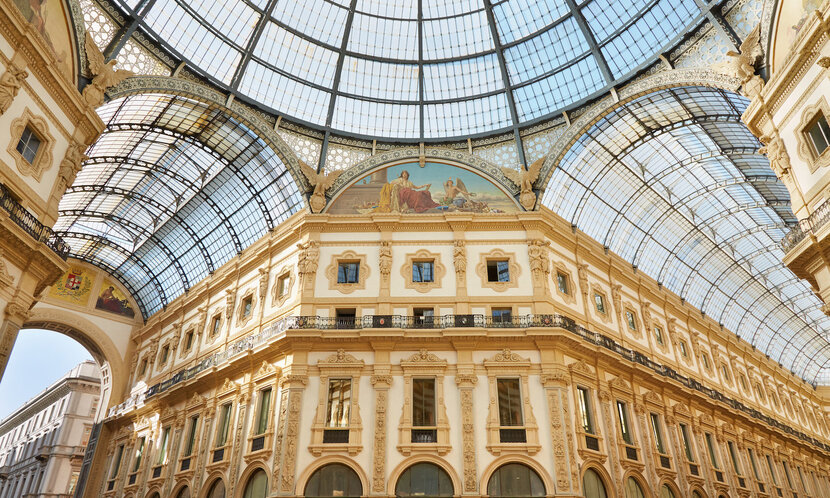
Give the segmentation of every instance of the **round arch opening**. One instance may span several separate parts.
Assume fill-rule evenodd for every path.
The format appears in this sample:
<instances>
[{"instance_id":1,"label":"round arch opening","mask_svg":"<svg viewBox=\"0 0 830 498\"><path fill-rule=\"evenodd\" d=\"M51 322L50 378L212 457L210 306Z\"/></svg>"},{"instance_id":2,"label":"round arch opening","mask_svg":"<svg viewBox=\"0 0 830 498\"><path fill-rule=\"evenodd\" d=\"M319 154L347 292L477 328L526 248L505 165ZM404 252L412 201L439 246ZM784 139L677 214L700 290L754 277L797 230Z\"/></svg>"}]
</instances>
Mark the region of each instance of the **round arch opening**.
<instances>
[{"instance_id":1,"label":"round arch opening","mask_svg":"<svg viewBox=\"0 0 830 498\"><path fill-rule=\"evenodd\" d=\"M583 475L583 490L586 498L607 498L608 494L604 481L598 472L592 468L588 468Z\"/></svg>"},{"instance_id":2,"label":"round arch opening","mask_svg":"<svg viewBox=\"0 0 830 498\"><path fill-rule=\"evenodd\" d=\"M629 476L626 481L625 488L625 498L645 498L645 494L641 485L639 481L633 477Z\"/></svg>"},{"instance_id":3,"label":"round arch opening","mask_svg":"<svg viewBox=\"0 0 830 498\"><path fill-rule=\"evenodd\" d=\"M316 469L307 482L304 492L305 498L350 497L358 497L363 495L363 487L360 479L356 471L347 465L340 463L331 463Z\"/></svg>"},{"instance_id":4,"label":"round arch opening","mask_svg":"<svg viewBox=\"0 0 830 498\"><path fill-rule=\"evenodd\" d=\"M425 462L421 462L408 467L400 476L397 481L395 488L395 496L402 498L417 497L421 498L432 497L448 497L453 496L455 492L451 477L446 471L436 464Z\"/></svg>"},{"instance_id":5,"label":"round arch opening","mask_svg":"<svg viewBox=\"0 0 830 498\"><path fill-rule=\"evenodd\" d=\"M225 486L224 481L220 478L216 478L212 483L208 489L208 491L204 498L225 498Z\"/></svg>"},{"instance_id":6,"label":"round arch opening","mask_svg":"<svg viewBox=\"0 0 830 498\"><path fill-rule=\"evenodd\" d=\"M493 472L488 482L487 489L487 494L492 497L542 497L546 495L545 486L540 476L533 469L526 465L519 463L508 463L501 466Z\"/></svg>"},{"instance_id":7,"label":"round arch opening","mask_svg":"<svg viewBox=\"0 0 830 498\"><path fill-rule=\"evenodd\" d=\"M243 498L266 498L268 491L268 478L266 472L260 468L253 472L248 479L246 483L243 495Z\"/></svg>"}]
</instances>

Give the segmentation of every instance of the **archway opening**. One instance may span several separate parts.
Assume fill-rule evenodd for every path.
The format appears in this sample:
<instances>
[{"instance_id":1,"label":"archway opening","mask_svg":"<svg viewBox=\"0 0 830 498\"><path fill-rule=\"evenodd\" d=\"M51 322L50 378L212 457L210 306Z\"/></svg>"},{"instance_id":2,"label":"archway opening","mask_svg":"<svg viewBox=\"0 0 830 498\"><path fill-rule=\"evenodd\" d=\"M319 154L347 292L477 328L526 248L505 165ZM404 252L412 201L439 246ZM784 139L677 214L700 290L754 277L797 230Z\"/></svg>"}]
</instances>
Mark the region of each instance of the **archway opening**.
<instances>
[{"instance_id":1,"label":"archway opening","mask_svg":"<svg viewBox=\"0 0 830 498\"><path fill-rule=\"evenodd\" d=\"M626 482L625 491L625 498L645 498L643 490L639 482L633 477L629 477Z\"/></svg>"},{"instance_id":2,"label":"archway opening","mask_svg":"<svg viewBox=\"0 0 830 498\"><path fill-rule=\"evenodd\" d=\"M268 487L268 480L266 472L261 469L257 469L248 479L243 496L243 498L266 498Z\"/></svg>"},{"instance_id":3,"label":"archway opening","mask_svg":"<svg viewBox=\"0 0 830 498\"><path fill-rule=\"evenodd\" d=\"M206 498L225 498L225 487L224 482L221 478L217 478L211 485L205 497Z\"/></svg>"},{"instance_id":4,"label":"archway opening","mask_svg":"<svg viewBox=\"0 0 830 498\"><path fill-rule=\"evenodd\" d=\"M305 487L304 495L308 498L339 497L358 497L363 495L363 488L359 477L355 471L346 465L337 463L333 463L324 466L318 469L313 473Z\"/></svg>"},{"instance_id":5,"label":"archway opening","mask_svg":"<svg viewBox=\"0 0 830 498\"><path fill-rule=\"evenodd\" d=\"M492 497L541 497L546 495L545 487L541 478L534 470L527 466L519 463L508 463L500 467L493 473L488 482L487 491L488 495Z\"/></svg>"},{"instance_id":6,"label":"archway opening","mask_svg":"<svg viewBox=\"0 0 830 498\"><path fill-rule=\"evenodd\" d=\"M583 490L586 498L607 498L607 491L604 482L598 472L592 469L587 469L583 477Z\"/></svg>"},{"instance_id":7,"label":"archway opening","mask_svg":"<svg viewBox=\"0 0 830 498\"><path fill-rule=\"evenodd\" d=\"M403 472L396 483L395 496L400 497L448 497L454 495L454 488L450 477L445 470L434 464L424 462L412 465Z\"/></svg>"}]
</instances>

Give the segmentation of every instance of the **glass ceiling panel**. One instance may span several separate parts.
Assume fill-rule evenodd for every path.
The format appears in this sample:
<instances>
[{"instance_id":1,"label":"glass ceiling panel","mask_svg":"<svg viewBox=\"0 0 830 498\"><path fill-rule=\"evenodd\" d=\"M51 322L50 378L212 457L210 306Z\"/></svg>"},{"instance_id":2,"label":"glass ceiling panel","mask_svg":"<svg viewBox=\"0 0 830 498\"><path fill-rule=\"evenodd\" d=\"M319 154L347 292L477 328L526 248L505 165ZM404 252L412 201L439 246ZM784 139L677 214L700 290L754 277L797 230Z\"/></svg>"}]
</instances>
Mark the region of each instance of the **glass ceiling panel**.
<instances>
[{"instance_id":1,"label":"glass ceiling panel","mask_svg":"<svg viewBox=\"0 0 830 498\"><path fill-rule=\"evenodd\" d=\"M145 94L117 99L102 106L100 115L105 118L106 128L100 139L86 152L89 158L61 202L55 229L69 242L72 256L100 265L122 280L138 300L143 315L147 317L187 290L301 207L302 199L286 168L272 150L250 130L226 114L195 101L168 95Z\"/></svg>"},{"instance_id":2,"label":"glass ceiling panel","mask_svg":"<svg viewBox=\"0 0 830 498\"><path fill-rule=\"evenodd\" d=\"M576 17L567 2L542 0L478 0L403 2L384 0L305 0L272 2L224 0L154 0L142 15L133 0L102 0L115 2L132 17L140 20L138 28L215 85L259 103L264 110L321 130L370 138L442 140L509 131L524 124L558 114L599 95L633 77L634 70L653 60L705 19L694 0L598 0L578 2ZM451 113L447 129L438 128L440 111L456 112L474 108L477 119L465 120ZM383 124L365 123L384 112L400 110L405 119L388 121L382 116ZM577 20L581 15L588 23L584 31ZM602 61L594 58L594 53L603 53Z\"/></svg>"},{"instance_id":3,"label":"glass ceiling panel","mask_svg":"<svg viewBox=\"0 0 830 498\"><path fill-rule=\"evenodd\" d=\"M782 264L779 243L794 220L785 191L772 173L765 158L754 153L760 145L739 121L748 101L728 92L706 88L683 88L658 91L620 107L599 121L571 147L554 173L542 199L544 204L714 319L810 382L830 380L819 376L830 361L827 334L830 329L828 317L816 312L821 304L809 287ZM811 343L809 356L801 349Z\"/></svg>"}]
</instances>

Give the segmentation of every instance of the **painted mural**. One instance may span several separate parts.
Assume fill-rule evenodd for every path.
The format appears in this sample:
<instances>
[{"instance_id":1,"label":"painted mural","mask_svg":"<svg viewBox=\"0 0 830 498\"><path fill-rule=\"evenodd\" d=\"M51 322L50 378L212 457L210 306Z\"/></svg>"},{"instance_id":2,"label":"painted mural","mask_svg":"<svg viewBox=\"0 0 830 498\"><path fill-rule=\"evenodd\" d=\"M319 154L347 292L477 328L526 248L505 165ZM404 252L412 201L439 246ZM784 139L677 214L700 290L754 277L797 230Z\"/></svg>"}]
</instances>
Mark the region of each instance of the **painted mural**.
<instances>
[{"instance_id":1,"label":"painted mural","mask_svg":"<svg viewBox=\"0 0 830 498\"><path fill-rule=\"evenodd\" d=\"M82 268L70 268L58 278L58 279L51 287L49 291L50 296L59 300L70 303L80 305L85 305L88 303L94 278L94 274Z\"/></svg>"},{"instance_id":2,"label":"painted mural","mask_svg":"<svg viewBox=\"0 0 830 498\"><path fill-rule=\"evenodd\" d=\"M59 67L68 75L72 75L72 67L71 40L69 30L70 23L65 12L62 0L13 0L15 4L23 16L45 40L55 56Z\"/></svg>"},{"instance_id":3,"label":"painted mural","mask_svg":"<svg viewBox=\"0 0 830 498\"><path fill-rule=\"evenodd\" d=\"M518 208L515 201L490 181L477 174L462 168L442 163L426 162L423 168L417 162L386 167L371 173L345 189L330 205L327 212L333 214L410 213L433 213L456 212L491 213L516 212Z\"/></svg>"},{"instance_id":4,"label":"painted mural","mask_svg":"<svg viewBox=\"0 0 830 498\"><path fill-rule=\"evenodd\" d=\"M96 303L96 309L107 311L131 318L135 317L135 313L130 305L127 297L116 287L114 283L109 280L104 278L100 293Z\"/></svg>"}]
</instances>

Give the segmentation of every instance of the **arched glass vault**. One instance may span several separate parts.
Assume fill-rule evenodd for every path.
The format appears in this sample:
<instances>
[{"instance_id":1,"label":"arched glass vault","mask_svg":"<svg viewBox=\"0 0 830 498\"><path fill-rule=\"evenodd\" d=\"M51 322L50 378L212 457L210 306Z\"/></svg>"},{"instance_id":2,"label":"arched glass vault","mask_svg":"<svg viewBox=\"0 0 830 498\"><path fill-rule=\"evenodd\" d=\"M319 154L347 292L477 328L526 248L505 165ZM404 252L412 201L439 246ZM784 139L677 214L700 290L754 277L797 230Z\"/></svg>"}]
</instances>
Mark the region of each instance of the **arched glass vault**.
<instances>
[{"instance_id":1,"label":"arched glass vault","mask_svg":"<svg viewBox=\"0 0 830 498\"><path fill-rule=\"evenodd\" d=\"M104 133L87 152L89 158L60 203L58 220L54 228L70 244L72 256L101 266L120 278L138 302L145 317L154 313L247 247L302 206L302 196L282 161L266 143L248 128L221 110L209 105L181 97L157 94L144 94L115 99L98 110L106 125Z\"/></svg>"},{"instance_id":2,"label":"arched glass vault","mask_svg":"<svg viewBox=\"0 0 830 498\"><path fill-rule=\"evenodd\" d=\"M795 221L786 188L774 175L766 158L756 152L761 145L739 120L748 103L744 98L729 92L699 86L660 90L619 107L598 121L571 147L553 173L542 200L544 204L694 306L808 381L826 382L830 345L827 339L830 319L820 311L821 303L808 286L783 265L779 243Z\"/></svg>"}]
</instances>

